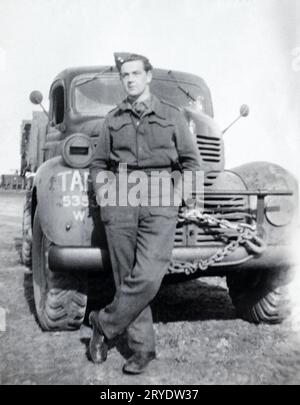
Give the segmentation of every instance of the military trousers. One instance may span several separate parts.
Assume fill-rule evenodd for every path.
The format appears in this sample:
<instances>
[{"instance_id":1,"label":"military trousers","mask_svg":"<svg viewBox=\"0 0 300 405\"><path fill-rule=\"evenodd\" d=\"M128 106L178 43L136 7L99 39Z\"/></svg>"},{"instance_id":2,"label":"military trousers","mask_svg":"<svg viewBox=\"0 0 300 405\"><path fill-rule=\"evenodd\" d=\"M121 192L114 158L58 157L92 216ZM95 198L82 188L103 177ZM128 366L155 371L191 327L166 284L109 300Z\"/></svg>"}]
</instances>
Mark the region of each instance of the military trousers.
<instances>
[{"instance_id":1,"label":"military trousers","mask_svg":"<svg viewBox=\"0 0 300 405\"><path fill-rule=\"evenodd\" d=\"M114 207L101 207L101 217L104 224L116 289L116 293L112 302L99 312L99 322L107 338L111 339L127 331L129 349L133 351L155 351L155 340L152 315L150 304L158 292L163 278L167 272L171 259L178 213L178 207L173 206L169 207L131 206L122 207L118 206Z\"/></svg>"}]
</instances>

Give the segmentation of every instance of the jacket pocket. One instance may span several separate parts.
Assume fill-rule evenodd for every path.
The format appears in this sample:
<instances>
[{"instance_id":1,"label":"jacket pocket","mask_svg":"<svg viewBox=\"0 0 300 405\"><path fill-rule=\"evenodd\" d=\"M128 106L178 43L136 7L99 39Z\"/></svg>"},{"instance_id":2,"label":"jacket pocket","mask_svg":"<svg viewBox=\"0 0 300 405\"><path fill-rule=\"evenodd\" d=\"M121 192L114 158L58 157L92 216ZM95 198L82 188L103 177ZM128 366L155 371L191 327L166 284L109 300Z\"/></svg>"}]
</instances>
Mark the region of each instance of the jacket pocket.
<instances>
[{"instance_id":1,"label":"jacket pocket","mask_svg":"<svg viewBox=\"0 0 300 405\"><path fill-rule=\"evenodd\" d=\"M114 122L110 124L109 129L110 129L111 143L112 149L116 150L123 149L130 149L132 148L133 138L133 131L132 124L131 120L118 119L114 121Z\"/></svg>"},{"instance_id":2,"label":"jacket pocket","mask_svg":"<svg viewBox=\"0 0 300 405\"><path fill-rule=\"evenodd\" d=\"M109 129L114 131L118 131L122 129L123 128L128 125L132 125L132 122L130 117L119 117L117 118L116 118L112 121L109 124Z\"/></svg>"},{"instance_id":3,"label":"jacket pocket","mask_svg":"<svg viewBox=\"0 0 300 405\"><path fill-rule=\"evenodd\" d=\"M151 149L167 149L174 148L175 146L174 138L175 136L174 124L168 120L153 116L154 117L149 117L149 121L148 121L150 129L151 134L149 142Z\"/></svg>"}]
</instances>

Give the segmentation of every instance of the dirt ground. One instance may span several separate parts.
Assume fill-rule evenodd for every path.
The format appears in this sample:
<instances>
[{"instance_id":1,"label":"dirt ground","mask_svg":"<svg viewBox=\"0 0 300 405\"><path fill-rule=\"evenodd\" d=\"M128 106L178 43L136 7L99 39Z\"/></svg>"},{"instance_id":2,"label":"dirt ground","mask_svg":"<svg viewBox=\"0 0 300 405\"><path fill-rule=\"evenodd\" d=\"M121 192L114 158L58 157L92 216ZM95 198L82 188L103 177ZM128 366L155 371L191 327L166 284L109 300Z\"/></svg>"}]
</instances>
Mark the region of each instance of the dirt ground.
<instances>
[{"instance_id":1,"label":"dirt ground","mask_svg":"<svg viewBox=\"0 0 300 405\"><path fill-rule=\"evenodd\" d=\"M201 279L163 287L154 303L153 308L157 338L157 359L151 363L145 374L135 377L123 375L121 369L124 361L119 344L110 351L107 362L97 367L87 359L87 346L92 331L85 325L77 332L42 332L35 319L31 273L20 262L21 225L23 198L22 192L0 192L0 311L2 307L2 330L4 308L6 321L6 331L0 332L0 384L81 384L85 385L160 384L214 384L300 384L300 336L290 318L281 325L269 326L264 325L258 326L237 319L227 291L225 280L219 278Z\"/></svg>"}]
</instances>

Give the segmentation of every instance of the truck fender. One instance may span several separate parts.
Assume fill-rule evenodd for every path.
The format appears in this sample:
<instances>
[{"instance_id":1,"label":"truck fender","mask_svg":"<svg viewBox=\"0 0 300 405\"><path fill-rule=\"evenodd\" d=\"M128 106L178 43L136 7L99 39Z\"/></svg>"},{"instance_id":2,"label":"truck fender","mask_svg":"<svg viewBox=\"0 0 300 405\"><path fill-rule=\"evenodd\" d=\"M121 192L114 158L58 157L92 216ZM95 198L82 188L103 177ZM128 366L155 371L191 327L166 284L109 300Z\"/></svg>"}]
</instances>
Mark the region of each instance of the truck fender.
<instances>
[{"instance_id":1,"label":"truck fender","mask_svg":"<svg viewBox=\"0 0 300 405\"><path fill-rule=\"evenodd\" d=\"M33 186L36 197L42 231L51 242L61 246L91 246L91 235L94 227L93 221L92 208L96 209L90 196L89 188L91 183L88 181L89 169L74 169L66 166L61 157L56 157L47 161L41 165L37 172Z\"/></svg>"},{"instance_id":2,"label":"truck fender","mask_svg":"<svg viewBox=\"0 0 300 405\"><path fill-rule=\"evenodd\" d=\"M261 161L244 164L231 170L233 172L239 175L244 182L248 190L268 190L272 191L279 190L293 191L293 196L277 196L279 197L266 196L264 200L265 206L265 216L263 225L267 238L267 243L271 245L286 244L290 244L292 238L299 223L299 214L298 183L294 176L288 171L282 167L273 163ZM280 211L284 207L286 211L289 206L289 222L281 226L271 221L267 211L272 207L278 206ZM256 201L252 199L252 211L255 212L256 208ZM285 218L282 217L278 220Z\"/></svg>"}]
</instances>

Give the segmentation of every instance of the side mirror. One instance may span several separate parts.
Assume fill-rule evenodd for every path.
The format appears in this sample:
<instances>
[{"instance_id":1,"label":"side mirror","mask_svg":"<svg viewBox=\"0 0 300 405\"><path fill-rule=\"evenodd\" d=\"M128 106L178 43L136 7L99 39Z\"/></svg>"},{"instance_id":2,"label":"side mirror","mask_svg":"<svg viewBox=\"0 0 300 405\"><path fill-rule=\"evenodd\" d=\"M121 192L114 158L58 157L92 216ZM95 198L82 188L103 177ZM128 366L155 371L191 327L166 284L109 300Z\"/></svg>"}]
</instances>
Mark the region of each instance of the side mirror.
<instances>
[{"instance_id":1,"label":"side mirror","mask_svg":"<svg viewBox=\"0 0 300 405\"><path fill-rule=\"evenodd\" d=\"M222 131L223 134L236 122L242 117L247 117L249 114L250 110L248 105L244 104L240 106L240 115L226 128Z\"/></svg>"},{"instance_id":2,"label":"side mirror","mask_svg":"<svg viewBox=\"0 0 300 405\"><path fill-rule=\"evenodd\" d=\"M243 104L242 106L241 104L240 111L240 116L245 117L247 117L249 115L250 109L249 111L249 106L245 104Z\"/></svg>"},{"instance_id":3,"label":"side mirror","mask_svg":"<svg viewBox=\"0 0 300 405\"><path fill-rule=\"evenodd\" d=\"M51 126L52 124L52 123L49 116L48 112L47 112L42 104L43 98L43 96L41 92L36 90L31 92L29 98L31 102L32 103L36 105L40 105L41 108L49 120L50 124Z\"/></svg>"},{"instance_id":4,"label":"side mirror","mask_svg":"<svg viewBox=\"0 0 300 405\"><path fill-rule=\"evenodd\" d=\"M31 102L32 103L36 105L37 105L41 104L43 100L43 96L41 92L36 90L31 92L29 97Z\"/></svg>"}]
</instances>

